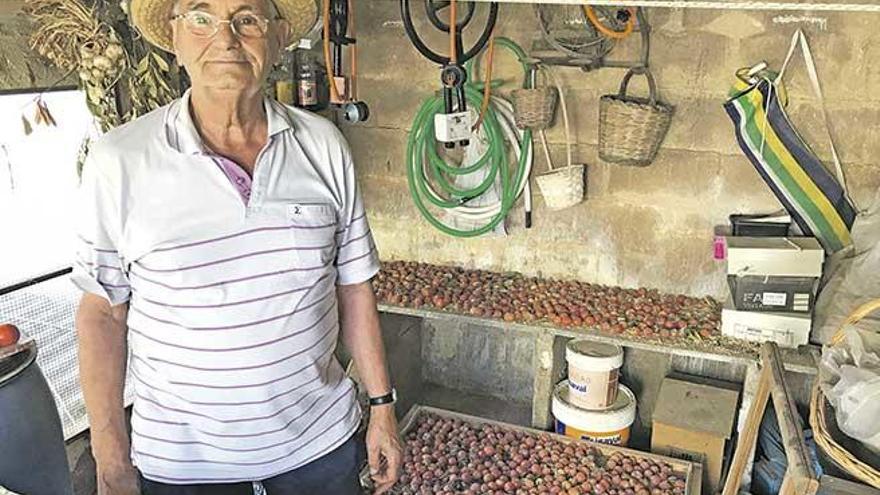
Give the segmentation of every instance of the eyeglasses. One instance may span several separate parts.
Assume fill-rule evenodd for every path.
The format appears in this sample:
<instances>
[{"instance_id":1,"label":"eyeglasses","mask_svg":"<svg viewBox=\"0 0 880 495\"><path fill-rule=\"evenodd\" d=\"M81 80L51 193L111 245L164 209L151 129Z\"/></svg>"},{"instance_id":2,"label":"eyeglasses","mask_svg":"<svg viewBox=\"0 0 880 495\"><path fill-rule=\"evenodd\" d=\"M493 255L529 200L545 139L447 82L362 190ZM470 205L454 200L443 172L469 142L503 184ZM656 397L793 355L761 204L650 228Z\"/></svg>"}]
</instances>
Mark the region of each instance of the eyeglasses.
<instances>
[{"instance_id":1,"label":"eyeglasses","mask_svg":"<svg viewBox=\"0 0 880 495\"><path fill-rule=\"evenodd\" d=\"M209 13L195 10L173 16L171 20L183 19L185 26L190 33L199 37L213 37L218 31L221 24L229 24L231 29L236 36L244 38L260 38L266 35L270 19L256 14L244 12L236 14L230 20L221 20Z\"/></svg>"}]
</instances>

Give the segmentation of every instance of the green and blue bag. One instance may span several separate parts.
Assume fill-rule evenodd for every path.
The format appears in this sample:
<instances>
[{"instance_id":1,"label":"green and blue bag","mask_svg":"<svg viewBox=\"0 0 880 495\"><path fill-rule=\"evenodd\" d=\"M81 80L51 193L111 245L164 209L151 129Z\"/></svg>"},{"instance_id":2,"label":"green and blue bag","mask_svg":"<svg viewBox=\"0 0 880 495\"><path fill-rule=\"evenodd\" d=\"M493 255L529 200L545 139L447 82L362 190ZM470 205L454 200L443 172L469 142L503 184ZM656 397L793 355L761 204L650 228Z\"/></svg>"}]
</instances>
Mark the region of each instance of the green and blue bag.
<instances>
[{"instance_id":1,"label":"green and blue bag","mask_svg":"<svg viewBox=\"0 0 880 495\"><path fill-rule=\"evenodd\" d=\"M798 30L793 37L790 49L782 67L778 73L768 70L764 64L737 72L738 79L724 108L734 122L737 141L745 154L805 235L814 236L830 254L852 244L850 230L857 214L856 208L849 197L840 160L833 141L828 115L813 57L804 33ZM787 97L782 79L798 44L800 44L814 91L820 101L835 167L835 174L831 173L816 156L792 124L785 111Z\"/></svg>"}]
</instances>

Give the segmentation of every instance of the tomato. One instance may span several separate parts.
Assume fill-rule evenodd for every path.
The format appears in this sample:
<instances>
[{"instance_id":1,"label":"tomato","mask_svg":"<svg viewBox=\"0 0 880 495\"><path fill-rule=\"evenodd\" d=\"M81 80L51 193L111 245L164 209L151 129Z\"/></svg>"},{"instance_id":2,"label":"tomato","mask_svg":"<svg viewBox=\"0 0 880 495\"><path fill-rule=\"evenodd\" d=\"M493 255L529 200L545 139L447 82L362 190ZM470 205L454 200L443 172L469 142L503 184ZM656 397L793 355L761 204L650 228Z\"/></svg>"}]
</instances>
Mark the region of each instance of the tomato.
<instances>
[{"instance_id":1,"label":"tomato","mask_svg":"<svg viewBox=\"0 0 880 495\"><path fill-rule=\"evenodd\" d=\"M0 324L0 347L10 346L16 344L19 340L20 336L20 332L16 326L11 324Z\"/></svg>"}]
</instances>

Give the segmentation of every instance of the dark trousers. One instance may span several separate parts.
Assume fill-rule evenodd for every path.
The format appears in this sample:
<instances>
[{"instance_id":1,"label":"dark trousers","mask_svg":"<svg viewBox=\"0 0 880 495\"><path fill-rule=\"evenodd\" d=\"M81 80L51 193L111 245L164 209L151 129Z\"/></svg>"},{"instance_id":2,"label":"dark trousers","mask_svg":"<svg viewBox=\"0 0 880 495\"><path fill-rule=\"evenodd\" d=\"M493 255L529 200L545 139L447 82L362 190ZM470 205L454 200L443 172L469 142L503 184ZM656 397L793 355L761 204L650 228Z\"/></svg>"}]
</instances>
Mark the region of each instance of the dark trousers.
<instances>
[{"instance_id":1,"label":"dark trousers","mask_svg":"<svg viewBox=\"0 0 880 495\"><path fill-rule=\"evenodd\" d=\"M364 440L362 436L356 434L335 450L324 456L292 471L261 481L268 495L361 495L359 472L366 457ZM141 495L254 495L251 482L240 483L207 485L175 485L159 483L141 477Z\"/></svg>"}]
</instances>

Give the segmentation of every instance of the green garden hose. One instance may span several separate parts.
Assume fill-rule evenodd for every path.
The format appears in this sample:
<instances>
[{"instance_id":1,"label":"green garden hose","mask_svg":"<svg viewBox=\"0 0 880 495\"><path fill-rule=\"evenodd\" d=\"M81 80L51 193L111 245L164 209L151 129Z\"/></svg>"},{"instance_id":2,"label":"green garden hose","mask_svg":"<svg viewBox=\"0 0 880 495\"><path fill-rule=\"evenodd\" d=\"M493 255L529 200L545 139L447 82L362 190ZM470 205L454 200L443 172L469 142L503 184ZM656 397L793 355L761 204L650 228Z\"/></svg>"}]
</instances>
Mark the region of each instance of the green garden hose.
<instances>
[{"instance_id":1,"label":"green garden hose","mask_svg":"<svg viewBox=\"0 0 880 495\"><path fill-rule=\"evenodd\" d=\"M512 104L494 95L480 127L488 142L488 151L473 164L462 167L448 164L438 152L434 129L434 116L444 111L444 102L438 95L425 99L416 115L407 144L407 173L409 189L416 206L428 222L444 233L459 237L474 237L490 232L506 217L528 183L533 153L531 130L521 131L514 126ZM460 229L447 225L430 210L431 206L474 221L486 221L482 225L472 229ZM525 52L508 38L497 38L496 44L513 52L524 67L523 88L530 85L528 65ZM501 197L497 204L475 207L468 206L468 202L481 196L495 184L500 181ZM485 171L485 178L478 185L468 188L457 188L449 178ZM480 108L483 83L476 82L465 85L465 95L471 108ZM512 168L508 156L508 144L514 148L516 163ZM467 70L469 74L476 74L473 63L468 62Z\"/></svg>"}]
</instances>

